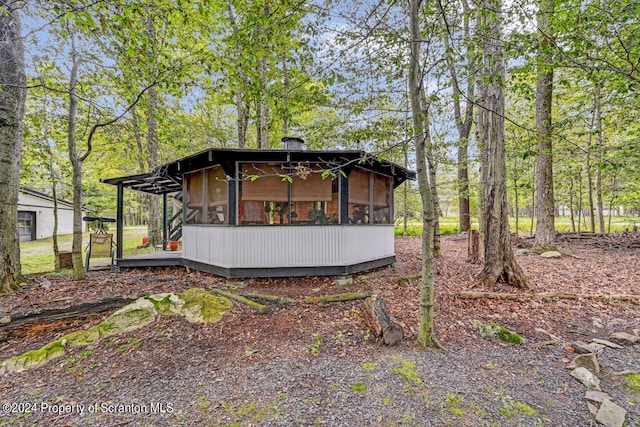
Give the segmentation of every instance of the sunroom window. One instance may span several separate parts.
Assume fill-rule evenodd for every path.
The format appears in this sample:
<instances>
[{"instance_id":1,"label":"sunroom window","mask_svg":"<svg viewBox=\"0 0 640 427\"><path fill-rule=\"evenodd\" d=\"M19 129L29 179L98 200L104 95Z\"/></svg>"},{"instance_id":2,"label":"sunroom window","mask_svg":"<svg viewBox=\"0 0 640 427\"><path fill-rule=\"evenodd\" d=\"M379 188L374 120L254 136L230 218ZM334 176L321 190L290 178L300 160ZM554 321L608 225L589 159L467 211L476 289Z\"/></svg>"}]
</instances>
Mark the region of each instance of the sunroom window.
<instances>
[{"instance_id":1,"label":"sunroom window","mask_svg":"<svg viewBox=\"0 0 640 427\"><path fill-rule=\"evenodd\" d=\"M185 222L189 224L228 224L228 183L226 175L221 166L215 166L206 169L186 174L184 178L185 182Z\"/></svg>"},{"instance_id":2,"label":"sunroom window","mask_svg":"<svg viewBox=\"0 0 640 427\"><path fill-rule=\"evenodd\" d=\"M288 210L289 188L288 180L283 180L287 173L280 163L242 163L240 167L241 178L239 199L238 218L240 224L288 224Z\"/></svg>"},{"instance_id":3,"label":"sunroom window","mask_svg":"<svg viewBox=\"0 0 640 427\"><path fill-rule=\"evenodd\" d=\"M333 178L330 176L323 178L322 174L327 165L309 164L305 165L301 164L293 168L295 172L292 178L291 187L291 224L337 224L339 221L339 202L337 178Z\"/></svg>"},{"instance_id":4,"label":"sunroom window","mask_svg":"<svg viewBox=\"0 0 640 427\"><path fill-rule=\"evenodd\" d=\"M348 214L350 223L359 224L366 224L370 222L371 186L371 172L361 168L354 168L349 175L348 181L349 183L349 212Z\"/></svg>"},{"instance_id":5,"label":"sunroom window","mask_svg":"<svg viewBox=\"0 0 640 427\"><path fill-rule=\"evenodd\" d=\"M392 221L392 192L393 190L391 177L375 173L374 176L374 223L385 224L390 224Z\"/></svg>"}]
</instances>

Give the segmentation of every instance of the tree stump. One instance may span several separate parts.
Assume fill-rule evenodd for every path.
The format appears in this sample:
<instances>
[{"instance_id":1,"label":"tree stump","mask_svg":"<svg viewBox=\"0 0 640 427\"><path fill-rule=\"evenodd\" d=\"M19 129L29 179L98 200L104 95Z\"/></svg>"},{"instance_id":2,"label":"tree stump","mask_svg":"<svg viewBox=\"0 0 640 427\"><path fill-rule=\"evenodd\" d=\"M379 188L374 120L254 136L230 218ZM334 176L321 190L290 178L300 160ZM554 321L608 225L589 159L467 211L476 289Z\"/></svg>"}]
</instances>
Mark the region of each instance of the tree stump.
<instances>
[{"instance_id":1,"label":"tree stump","mask_svg":"<svg viewBox=\"0 0 640 427\"><path fill-rule=\"evenodd\" d=\"M478 231L474 230L468 230L468 262L475 264L480 264L484 263L484 234Z\"/></svg>"},{"instance_id":2,"label":"tree stump","mask_svg":"<svg viewBox=\"0 0 640 427\"><path fill-rule=\"evenodd\" d=\"M60 250L59 255L60 268L72 268L72 252L70 251L61 251Z\"/></svg>"},{"instance_id":3,"label":"tree stump","mask_svg":"<svg viewBox=\"0 0 640 427\"><path fill-rule=\"evenodd\" d=\"M404 338L404 332L402 327L393 316L388 313L382 299L375 295L364 300L364 315L365 319L370 326L375 335L383 340L384 344L391 346L399 343Z\"/></svg>"}]
</instances>

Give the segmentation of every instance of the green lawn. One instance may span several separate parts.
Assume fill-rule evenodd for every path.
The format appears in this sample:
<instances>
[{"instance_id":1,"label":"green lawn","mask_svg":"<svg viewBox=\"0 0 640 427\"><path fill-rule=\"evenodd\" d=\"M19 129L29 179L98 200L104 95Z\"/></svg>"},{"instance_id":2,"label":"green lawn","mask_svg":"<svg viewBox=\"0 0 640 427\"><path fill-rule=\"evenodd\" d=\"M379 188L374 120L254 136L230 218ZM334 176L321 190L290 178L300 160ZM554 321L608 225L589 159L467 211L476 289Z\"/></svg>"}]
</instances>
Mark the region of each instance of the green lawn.
<instances>
[{"instance_id":1,"label":"green lawn","mask_svg":"<svg viewBox=\"0 0 640 427\"><path fill-rule=\"evenodd\" d=\"M52 238L48 238L35 241L21 243L21 262L23 274L38 274L54 272L54 260L52 242ZM146 226L130 226L124 228L124 235L123 256L130 256L144 253L153 252L154 248L146 248L138 249L142 242L142 237L147 236L147 230ZM62 235L57 237L60 250L70 251L72 244L72 235ZM83 262L89 238L89 232L83 233ZM62 271L68 273L70 270Z\"/></svg>"},{"instance_id":2,"label":"green lawn","mask_svg":"<svg viewBox=\"0 0 640 427\"><path fill-rule=\"evenodd\" d=\"M611 224L611 232L620 232L627 228L631 228L635 224L640 224L640 217L624 216L612 217ZM459 233L459 217L440 217L440 224L441 234L446 235ZM570 217L556 217L555 222L555 227L558 232L567 232L571 231ZM520 217L518 220L518 234L529 234L531 229L531 217ZM417 236L422 234L422 225L421 221L414 220L409 222L407 229L407 235ZM395 227L395 235L403 235L403 227L401 223ZM516 231L516 223L515 218L509 218L511 232ZM477 218L472 218L472 228L478 229L478 223ZM589 228L589 222L586 224L581 224L581 230L586 232ZM534 217L533 230L535 232L536 221ZM608 218L605 218L605 227L608 227Z\"/></svg>"}]
</instances>

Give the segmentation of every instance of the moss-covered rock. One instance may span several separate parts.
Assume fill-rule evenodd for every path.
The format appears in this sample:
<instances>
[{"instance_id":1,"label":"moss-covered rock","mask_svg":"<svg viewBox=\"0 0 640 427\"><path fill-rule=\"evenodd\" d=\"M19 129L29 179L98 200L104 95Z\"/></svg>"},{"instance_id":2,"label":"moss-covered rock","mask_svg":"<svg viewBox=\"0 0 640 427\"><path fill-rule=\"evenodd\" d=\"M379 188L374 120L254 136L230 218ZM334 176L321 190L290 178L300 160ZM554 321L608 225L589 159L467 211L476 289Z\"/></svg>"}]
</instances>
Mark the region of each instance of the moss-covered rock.
<instances>
[{"instance_id":1,"label":"moss-covered rock","mask_svg":"<svg viewBox=\"0 0 640 427\"><path fill-rule=\"evenodd\" d=\"M511 344L522 344L522 337L516 333L498 324L494 323L490 323L482 326L480 331L482 336L489 339Z\"/></svg>"},{"instance_id":2,"label":"moss-covered rock","mask_svg":"<svg viewBox=\"0 0 640 427\"><path fill-rule=\"evenodd\" d=\"M29 351L19 356L10 359L4 362L0 366L0 373L15 371L20 371L40 366L51 360L58 358L64 355L66 351L63 342L64 338L60 338L36 350Z\"/></svg>"},{"instance_id":3,"label":"moss-covered rock","mask_svg":"<svg viewBox=\"0 0 640 427\"><path fill-rule=\"evenodd\" d=\"M218 321L232 308L232 302L227 298L219 296L215 296L203 289L196 288L187 290L180 295L181 300L184 301L183 312L186 319L191 322L198 323L213 323Z\"/></svg>"},{"instance_id":4,"label":"moss-covered rock","mask_svg":"<svg viewBox=\"0 0 640 427\"><path fill-rule=\"evenodd\" d=\"M227 298L220 296L215 296L203 289L195 288L186 291L180 294L172 293L159 294L141 298L115 312L103 322L85 330L70 333L42 347L4 361L0 365L0 373L20 371L41 366L50 361L63 356L66 352L66 348L80 347L96 343L101 339L112 335L129 332L142 327L154 321L157 315L177 315L185 317L189 322L200 323L213 323L218 321L232 308L232 302Z\"/></svg>"},{"instance_id":5,"label":"moss-covered rock","mask_svg":"<svg viewBox=\"0 0 640 427\"><path fill-rule=\"evenodd\" d=\"M115 313L104 322L105 329L110 330L104 336L112 335L115 333L120 333L132 331L148 324L155 320L155 313L151 310L140 308ZM109 326L113 326L110 329Z\"/></svg>"},{"instance_id":6,"label":"moss-covered rock","mask_svg":"<svg viewBox=\"0 0 640 427\"><path fill-rule=\"evenodd\" d=\"M184 301L181 297L181 294L171 293L164 293L148 296L141 299L145 301L143 302L151 303L157 313L165 316L176 315L181 315L183 312Z\"/></svg>"}]
</instances>

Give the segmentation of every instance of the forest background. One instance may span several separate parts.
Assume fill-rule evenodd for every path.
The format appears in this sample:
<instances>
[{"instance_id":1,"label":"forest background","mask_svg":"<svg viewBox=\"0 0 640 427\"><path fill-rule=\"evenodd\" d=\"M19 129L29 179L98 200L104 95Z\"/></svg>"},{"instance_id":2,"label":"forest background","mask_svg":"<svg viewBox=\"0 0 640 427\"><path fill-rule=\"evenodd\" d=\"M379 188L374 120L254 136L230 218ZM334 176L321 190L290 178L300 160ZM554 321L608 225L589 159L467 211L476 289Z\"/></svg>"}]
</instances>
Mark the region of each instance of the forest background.
<instances>
[{"instance_id":1,"label":"forest background","mask_svg":"<svg viewBox=\"0 0 640 427\"><path fill-rule=\"evenodd\" d=\"M415 169L416 164L409 78L413 44L420 44L419 69L420 108L424 118L420 132L425 133L437 211L446 216L457 215L460 223L452 231L465 231L482 206L480 114L488 108L483 102L484 89L496 79L505 92L504 108L508 209L517 229L536 230L534 217L550 206L553 217L567 217L555 227L560 231L608 231L614 215L639 215L640 195L638 139L639 132L640 4L623 0L558 1L548 0L506 2L495 9L493 2L301 1L107 1L3 2L3 7L18 10L23 20L27 93L22 135L20 185L79 202L98 215L113 215L116 190L98 182L103 178L146 172L165 162L212 147L239 148L280 148L283 135L302 136L310 149L357 148ZM124 205L128 224L149 223L152 242L159 237L159 204L131 191ZM396 214L404 231L422 215L417 185L410 183L396 195ZM488 43L502 46L506 76L488 76L483 68ZM487 12L499 10L502 20L498 38L488 30ZM543 103L540 92L547 81L548 117L538 121ZM416 6L420 37L411 36L411 6ZM550 167L540 167L546 158Z\"/></svg>"}]
</instances>

